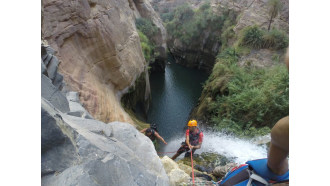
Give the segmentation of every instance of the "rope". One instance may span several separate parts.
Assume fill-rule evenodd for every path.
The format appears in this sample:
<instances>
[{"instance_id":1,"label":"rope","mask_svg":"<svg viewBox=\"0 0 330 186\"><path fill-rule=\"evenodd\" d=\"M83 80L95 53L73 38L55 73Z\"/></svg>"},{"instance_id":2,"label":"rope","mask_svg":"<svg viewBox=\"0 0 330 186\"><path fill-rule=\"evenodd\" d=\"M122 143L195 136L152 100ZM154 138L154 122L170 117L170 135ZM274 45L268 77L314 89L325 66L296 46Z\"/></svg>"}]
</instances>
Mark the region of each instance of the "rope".
<instances>
[{"instance_id":1,"label":"rope","mask_svg":"<svg viewBox=\"0 0 330 186\"><path fill-rule=\"evenodd\" d=\"M193 159L192 156L192 148L191 150L191 160L192 170L192 174L193 186L195 186L194 173Z\"/></svg>"},{"instance_id":2,"label":"rope","mask_svg":"<svg viewBox=\"0 0 330 186\"><path fill-rule=\"evenodd\" d=\"M176 151L172 152L157 152L157 154L161 154L172 153L176 153Z\"/></svg>"}]
</instances>

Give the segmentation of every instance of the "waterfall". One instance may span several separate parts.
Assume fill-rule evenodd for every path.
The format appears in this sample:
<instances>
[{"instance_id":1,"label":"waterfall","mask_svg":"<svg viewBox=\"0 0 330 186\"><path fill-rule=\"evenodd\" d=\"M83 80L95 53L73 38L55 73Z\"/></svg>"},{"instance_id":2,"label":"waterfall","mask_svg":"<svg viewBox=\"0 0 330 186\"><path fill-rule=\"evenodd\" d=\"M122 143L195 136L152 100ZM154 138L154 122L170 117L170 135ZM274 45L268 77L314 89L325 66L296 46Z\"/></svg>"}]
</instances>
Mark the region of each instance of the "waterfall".
<instances>
[{"instance_id":1,"label":"waterfall","mask_svg":"<svg viewBox=\"0 0 330 186\"><path fill-rule=\"evenodd\" d=\"M203 143L201 149L196 150L195 154L200 154L203 152L211 152L219 154L231 159L234 159L234 163L242 164L249 160L265 158L267 157L267 149L266 145L258 145L253 142L253 140L248 140L242 139L232 136L221 133L204 131L204 136ZM177 150L185 139L183 135L182 137L172 138L164 148L163 151L166 152L172 152ZM180 159L184 157L184 153L177 158ZM168 153L167 156L173 156L173 153Z\"/></svg>"}]
</instances>

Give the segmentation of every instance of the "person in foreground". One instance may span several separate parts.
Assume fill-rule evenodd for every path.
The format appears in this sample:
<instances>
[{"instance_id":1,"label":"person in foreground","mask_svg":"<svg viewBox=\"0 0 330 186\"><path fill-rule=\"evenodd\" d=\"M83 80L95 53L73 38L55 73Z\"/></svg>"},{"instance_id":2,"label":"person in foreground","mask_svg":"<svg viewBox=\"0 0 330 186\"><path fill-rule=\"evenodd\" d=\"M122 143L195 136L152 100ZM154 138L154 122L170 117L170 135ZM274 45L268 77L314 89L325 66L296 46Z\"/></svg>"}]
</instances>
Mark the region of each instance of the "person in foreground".
<instances>
[{"instance_id":1,"label":"person in foreground","mask_svg":"<svg viewBox=\"0 0 330 186\"><path fill-rule=\"evenodd\" d=\"M289 146L289 116L286 116L278 121L274 126L271 131L271 138L270 147L268 155L268 158L249 161L239 166L235 167L230 171L220 181L219 186L249 186L253 185L258 186L270 185L279 186L285 186L289 184L289 168L288 164ZM289 50L287 50L285 61L289 71Z\"/></svg>"},{"instance_id":2,"label":"person in foreground","mask_svg":"<svg viewBox=\"0 0 330 186\"><path fill-rule=\"evenodd\" d=\"M160 136L158 132L151 128L144 128L146 129L142 129L140 132L145 134L146 136L150 138L150 139L153 143L156 148L156 138L157 138L163 142L163 143L167 145L167 142Z\"/></svg>"},{"instance_id":3,"label":"person in foreground","mask_svg":"<svg viewBox=\"0 0 330 186\"><path fill-rule=\"evenodd\" d=\"M197 126L197 121L195 120L190 120L188 123L188 128L186 131L186 138L185 142L182 142L181 146L176 153L172 158L174 160L181 154L184 152L187 152L185 155L185 157L189 157L187 156L191 153L186 151L192 150L192 153L194 153L196 149L200 149L202 144L203 138L203 133Z\"/></svg>"}]
</instances>

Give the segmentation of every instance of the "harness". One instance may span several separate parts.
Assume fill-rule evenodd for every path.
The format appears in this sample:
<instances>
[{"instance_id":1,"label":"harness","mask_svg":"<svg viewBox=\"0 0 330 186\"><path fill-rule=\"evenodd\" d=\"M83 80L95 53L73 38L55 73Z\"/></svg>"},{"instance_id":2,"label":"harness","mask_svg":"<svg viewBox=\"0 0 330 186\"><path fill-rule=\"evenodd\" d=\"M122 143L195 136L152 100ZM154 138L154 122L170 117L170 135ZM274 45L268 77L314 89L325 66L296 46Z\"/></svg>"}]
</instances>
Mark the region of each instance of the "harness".
<instances>
[{"instance_id":1,"label":"harness","mask_svg":"<svg viewBox=\"0 0 330 186\"><path fill-rule=\"evenodd\" d=\"M189 131L189 140L190 144L194 146L197 145L198 145L199 140L199 136L201 132L201 130L197 127L198 132L196 133Z\"/></svg>"},{"instance_id":2,"label":"harness","mask_svg":"<svg viewBox=\"0 0 330 186\"><path fill-rule=\"evenodd\" d=\"M269 186L275 183L280 183L289 182L289 171L282 175L277 175L271 172L267 165L267 159L260 159L258 160L254 160L246 162L246 164L243 164L237 167L235 167L229 172L226 175L220 182L219 186Z\"/></svg>"},{"instance_id":3,"label":"harness","mask_svg":"<svg viewBox=\"0 0 330 186\"><path fill-rule=\"evenodd\" d=\"M151 135L147 137L149 137L151 141L154 141L156 139L155 134L155 130L153 129L151 129ZM148 132L145 132L145 136L147 133Z\"/></svg>"}]
</instances>

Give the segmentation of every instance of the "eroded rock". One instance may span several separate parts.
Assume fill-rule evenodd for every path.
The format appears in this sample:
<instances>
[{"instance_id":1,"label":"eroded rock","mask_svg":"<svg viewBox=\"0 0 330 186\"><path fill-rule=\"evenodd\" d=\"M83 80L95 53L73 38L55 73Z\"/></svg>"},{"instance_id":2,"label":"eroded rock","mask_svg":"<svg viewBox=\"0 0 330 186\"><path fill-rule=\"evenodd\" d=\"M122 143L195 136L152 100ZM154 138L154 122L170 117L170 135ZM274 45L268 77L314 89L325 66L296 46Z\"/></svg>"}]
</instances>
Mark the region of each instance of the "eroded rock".
<instances>
[{"instance_id":1,"label":"eroded rock","mask_svg":"<svg viewBox=\"0 0 330 186\"><path fill-rule=\"evenodd\" d=\"M58 69L64 77L64 79L70 89L80 93L80 100L90 114L96 118L105 122L114 121L125 121L130 123L134 123L129 116L120 105L120 97L134 82L139 75L145 71L146 62L143 56L137 32L135 26L135 14L129 5L129 1L104 0L92 1L83 0L81 1L68 1L62 0L54 1L42 0L42 36L54 50L44 59L49 64L54 53L60 59L61 63ZM56 68L52 68L52 73Z\"/></svg>"},{"instance_id":2,"label":"eroded rock","mask_svg":"<svg viewBox=\"0 0 330 186\"><path fill-rule=\"evenodd\" d=\"M117 122L108 125L100 121L67 115L61 112L48 101L43 98L41 99L42 117L42 185L126 185L169 185L169 180L152 144L143 134L139 132L130 124Z\"/></svg>"}]
</instances>

